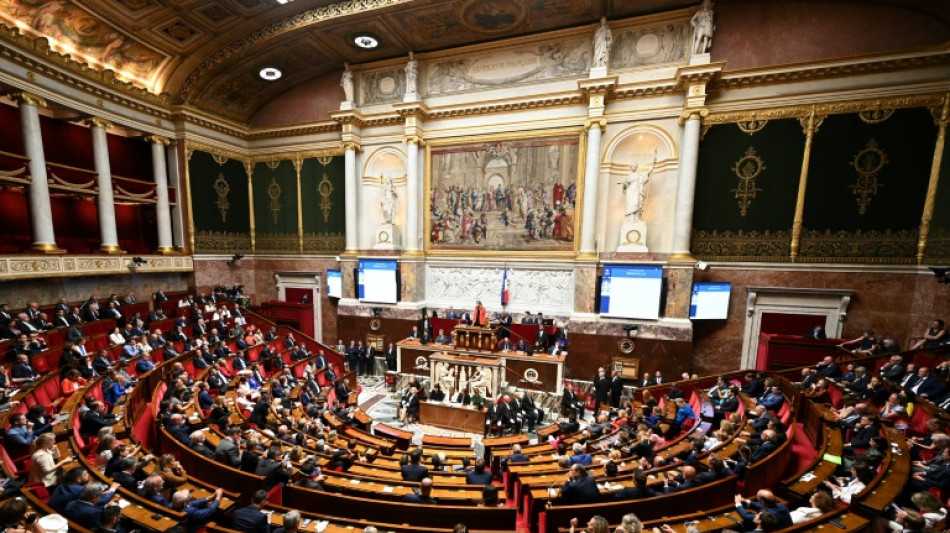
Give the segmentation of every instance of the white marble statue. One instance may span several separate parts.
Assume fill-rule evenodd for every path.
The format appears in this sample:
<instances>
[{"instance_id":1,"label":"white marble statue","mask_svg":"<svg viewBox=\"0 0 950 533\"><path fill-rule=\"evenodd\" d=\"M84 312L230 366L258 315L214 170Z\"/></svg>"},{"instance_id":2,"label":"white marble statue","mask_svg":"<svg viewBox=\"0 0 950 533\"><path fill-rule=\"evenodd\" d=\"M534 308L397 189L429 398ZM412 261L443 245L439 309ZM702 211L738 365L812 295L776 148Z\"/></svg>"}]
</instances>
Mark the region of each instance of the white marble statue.
<instances>
[{"instance_id":1,"label":"white marble statue","mask_svg":"<svg viewBox=\"0 0 950 533\"><path fill-rule=\"evenodd\" d=\"M692 51L692 55L704 54L708 52L711 46L713 32L715 28L713 17L712 4L711 0L704 0L702 6L694 15L691 20L691 24L693 28Z\"/></svg>"},{"instance_id":2,"label":"white marble statue","mask_svg":"<svg viewBox=\"0 0 950 533\"><path fill-rule=\"evenodd\" d=\"M480 392L482 396L489 397L493 391L491 390L492 382L492 370L487 367L482 367L474 371L469 381L470 392L474 393L476 390Z\"/></svg>"},{"instance_id":3,"label":"white marble statue","mask_svg":"<svg viewBox=\"0 0 950 533\"><path fill-rule=\"evenodd\" d=\"M415 60L412 52L410 52L408 61L405 68L406 89L405 96L412 96L416 95L417 91L418 67L418 62Z\"/></svg>"},{"instance_id":4,"label":"white marble statue","mask_svg":"<svg viewBox=\"0 0 950 533\"><path fill-rule=\"evenodd\" d=\"M638 164L634 163L631 167L630 174L620 183L623 187L625 195L625 222L633 222L642 220L642 214L647 186L656 164L656 155L654 155L654 161L647 172L638 171Z\"/></svg>"},{"instance_id":5,"label":"white marble statue","mask_svg":"<svg viewBox=\"0 0 950 533\"><path fill-rule=\"evenodd\" d=\"M593 57L592 67L606 67L608 62L612 41L612 33L607 23L606 17L602 17L600 26L597 29L594 36L593 47L594 52Z\"/></svg>"},{"instance_id":6,"label":"white marble statue","mask_svg":"<svg viewBox=\"0 0 950 533\"><path fill-rule=\"evenodd\" d=\"M455 388L456 384L455 374L457 369L447 363L443 363L443 367L439 379L439 383L443 391L447 393Z\"/></svg>"},{"instance_id":7,"label":"white marble statue","mask_svg":"<svg viewBox=\"0 0 950 533\"><path fill-rule=\"evenodd\" d=\"M344 63L344 72L343 72L340 84L343 89L345 97L345 102L350 103L354 102L354 87L353 74L349 67L348 63Z\"/></svg>"},{"instance_id":8,"label":"white marble statue","mask_svg":"<svg viewBox=\"0 0 950 533\"><path fill-rule=\"evenodd\" d=\"M389 177L383 191L383 195L380 202L383 224L393 224L395 219L398 206L397 197L392 178Z\"/></svg>"}]
</instances>

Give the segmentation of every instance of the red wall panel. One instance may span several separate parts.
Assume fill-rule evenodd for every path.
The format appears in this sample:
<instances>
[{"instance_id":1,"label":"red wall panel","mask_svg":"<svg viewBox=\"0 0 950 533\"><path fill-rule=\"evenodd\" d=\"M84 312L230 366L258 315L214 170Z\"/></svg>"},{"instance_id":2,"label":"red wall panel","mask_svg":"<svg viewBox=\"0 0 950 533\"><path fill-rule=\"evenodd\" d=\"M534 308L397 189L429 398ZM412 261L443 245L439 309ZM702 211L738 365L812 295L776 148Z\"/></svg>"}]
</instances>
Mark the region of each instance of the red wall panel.
<instances>
[{"instance_id":1,"label":"red wall panel","mask_svg":"<svg viewBox=\"0 0 950 533\"><path fill-rule=\"evenodd\" d=\"M94 163L91 133L88 128L63 121L41 116L40 121L46 160L50 162L63 164L89 170L94 170Z\"/></svg>"},{"instance_id":2,"label":"red wall panel","mask_svg":"<svg viewBox=\"0 0 950 533\"><path fill-rule=\"evenodd\" d=\"M152 182L152 162L150 145L141 139L124 137L108 134L107 139L109 150L111 171L113 175L137 179Z\"/></svg>"},{"instance_id":3,"label":"red wall panel","mask_svg":"<svg viewBox=\"0 0 950 533\"><path fill-rule=\"evenodd\" d=\"M24 151L20 122L19 109L13 106L0 104L0 124L5 125L0 130L0 151L3 151L23 155Z\"/></svg>"}]
</instances>

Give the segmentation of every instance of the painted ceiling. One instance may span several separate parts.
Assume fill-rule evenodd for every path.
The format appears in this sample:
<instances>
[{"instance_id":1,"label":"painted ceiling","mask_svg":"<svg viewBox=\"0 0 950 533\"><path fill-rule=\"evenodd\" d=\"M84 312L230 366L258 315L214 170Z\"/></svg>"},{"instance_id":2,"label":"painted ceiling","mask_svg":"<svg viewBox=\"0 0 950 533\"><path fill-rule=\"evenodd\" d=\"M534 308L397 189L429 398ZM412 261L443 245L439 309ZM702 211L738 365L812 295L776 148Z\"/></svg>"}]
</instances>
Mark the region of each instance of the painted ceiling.
<instances>
[{"instance_id":1,"label":"painted ceiling","mask_svg":"<svg viewBox=\"0 0 950 533\"><path fill-rule=\"evenodd\" d=\"M344 62L359 64L421 52L441 50L488 41L595 23L603 16L616 19L699 5L699 0L296 0L282 5L276 0L0 0L0 22L24 35L48 41L50 48L100 70L109 68L121 79L156 94L167 93L172 99L246 124L260 107L277 96L305 82L341 70ZM946 0L879 0L875 3L912 5L947 22L950 18ZM363 51L352 43L354 35L368 31L379 39L380 47ZM284 74L280 81L266 82L257 75L264 66L278 67ZM735 4L743 0L720 0Z\"/></svg>"}]
</instances>

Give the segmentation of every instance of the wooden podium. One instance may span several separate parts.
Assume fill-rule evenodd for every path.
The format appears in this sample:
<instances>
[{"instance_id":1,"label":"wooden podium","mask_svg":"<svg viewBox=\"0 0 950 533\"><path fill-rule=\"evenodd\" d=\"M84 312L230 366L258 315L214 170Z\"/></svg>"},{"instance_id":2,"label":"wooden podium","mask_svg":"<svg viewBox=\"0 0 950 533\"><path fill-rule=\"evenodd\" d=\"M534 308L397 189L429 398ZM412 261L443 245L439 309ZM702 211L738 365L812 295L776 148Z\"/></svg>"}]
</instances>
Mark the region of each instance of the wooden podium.
<instances>
[{"instance_id":1,"label":"wooden podium","mask_svg":"<svg viewBox=\"0 0 950 533\"><path fill-rule=\"evenodd\" d=\"M475 326L460 326L453 328L454 347L472 350L493 351L497 343L497 338L494 328Z\"/></svg>"}]
</instances>

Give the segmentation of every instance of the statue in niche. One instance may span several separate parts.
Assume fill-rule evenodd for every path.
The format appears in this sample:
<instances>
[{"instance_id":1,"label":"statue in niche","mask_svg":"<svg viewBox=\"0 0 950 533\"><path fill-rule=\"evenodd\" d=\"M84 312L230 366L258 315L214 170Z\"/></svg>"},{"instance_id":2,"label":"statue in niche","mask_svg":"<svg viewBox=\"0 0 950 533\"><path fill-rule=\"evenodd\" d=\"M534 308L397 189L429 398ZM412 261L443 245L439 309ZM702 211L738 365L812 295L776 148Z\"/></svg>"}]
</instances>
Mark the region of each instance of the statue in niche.
<instances>
[{"instance_id":1,"label":"statue in niche","mask_svg":"<svg viewBox=\"0 0 950 533\"><path fill-rule=\"evenodd\" d=\"M354 87L353 74L349 67L348 63L344 63L344 69L340 84L343 89L345 97L345 102L354 103Z\"/></svg>"},{"instance_id":2,"label":"statue in niche","mask_svg":"<svg viewBox=\"0 0 950 533\"><path fill-rule=\"evenodd\" d=\"M608 61L612 42L612 33L607 23L606 17L602 17L600 25L595 32L593 45L594 50L592 67L605 67Z\"/></svg>"},{"instance_id":3,"label":"statue in niche","mask_svg":"<svg viewBox=\"0 0 950 533\"><path fill-rule=\"evenodd\" d=\"M492 382L492 370L487 367L481 367L476 370L474 368L468 384L472 393L479 391L481 395L487 398L492 394L491 386Z\"/></svg>"},{"instance_id":4,"label":"statue in niche","mask_svg":"<svg viewBox=\"0 0 950 533\"><path fill-rule=\"evenodd\" d=\"M406 65L405 69L406 83L406 89L405 94L408 96L416 94L417 90L418 64L417 60L415 60L412 51L409 54L409 60Z\"/></svg>"},{"instance_id":5,"label":"statue in niche","mask_svg":"<svg viewBox=\"0 0 950 533\"><path fill-rule=\"evenodd\" d=\"M694 55L704 54L708 52L711 46L712 35L715 28L713 18L712 4L711 0L704 0L702 6L694 15L690 22L693 28L692 53Z\"/></svg>"},{"instance_id":6,"label":"statue in niche","mask_svg":"<svg viewBox=\"0 0 950 533\"><path fill-rule=\"evenodd\" d=\"M631 167L630 174L620 183L623 187L625 195L625 222L636 222L642 220L642 214L647 185L654 170L656 162L656 154L655 152L653 162L647 172L638 171L638 164L634 163Z\"/></svg>"},{"instance_id":7,"label":"statue in niche","mask_svg":"<svg viewBox=\"0 0 950 533\"><path fill-rule=\"evenodd\" d=\"M383 195L380 204L383 224L393 224L396 214L398 206L397 197L394 186L393 179L389 177L383 190Z\"/></svg>"}]
</instances>

